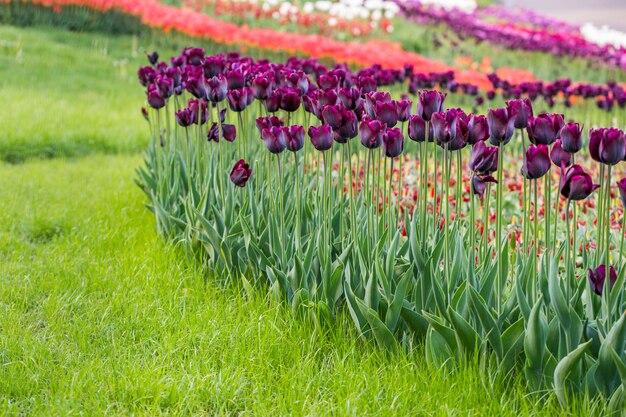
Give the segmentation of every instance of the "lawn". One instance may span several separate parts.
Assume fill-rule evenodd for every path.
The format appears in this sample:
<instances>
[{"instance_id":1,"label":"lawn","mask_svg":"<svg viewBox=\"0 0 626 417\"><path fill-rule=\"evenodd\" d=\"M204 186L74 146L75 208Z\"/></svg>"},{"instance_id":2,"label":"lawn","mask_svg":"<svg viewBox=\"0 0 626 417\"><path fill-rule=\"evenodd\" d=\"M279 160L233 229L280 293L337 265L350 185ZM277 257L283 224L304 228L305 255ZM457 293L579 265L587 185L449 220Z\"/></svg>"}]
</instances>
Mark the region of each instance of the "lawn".
<instances>
[{"instance_id":1,"label":"lawn","mask_svg":"<svg viewBox=\"0 0 626 417\"><path fill-rule=\"evenodd\" d=\"M396 357L385 356L374 344L357 338L348 317L343 316L335 327L323 332L292 316L290 310L261 296L265 290L248 296L233 288L220 289L187 264L179 251L156 236L153 216L143 207L144 197L133 182L133 168L142 162L139 156L111 156L96 155L73 160L34 161L20 165L3 164L0 168L0 199L4 204L0 216L0 301L0 406L4 413L34 415L68 415L75 412L87 415L229 414L258 415L460 415L556 415L556 403L541 405L540 397L526 397L525 389L517 379L494 383L473 363L451 374L425 366L420 346ZM593 414L589 405L571 414Z\"/></svg>"},{"instance_id":2,"label":"lawn","mask_svg":"<svg viewBox=\"0 0 626 417\"><path fill-rule=\"evenodd\" d=\"M0 109L0 159L9 162L0 162L0 406L0 414L19 415L296 415L494 415L501 416L556 415L601 415L602 409L597 403L581 403L564 412L553 397L528 396L520 374L493 381L479 364L469 363L452 372L427 367L420 345L390 358L372 342L359 338L345 313L332 328L324 330L293 316L288 308L265 296L265 288L250 294L233 287L220 288L186 260L181 251L157 235L153 216L145 207L146 199L133 181L147 139L147 128L138 111L144 99L135 79L135 67L143 61L141 40L134 45L132 37L106 37L45 28L20 29L0 26L1 91L7 105Z\"/></svg>"}]
</instances>

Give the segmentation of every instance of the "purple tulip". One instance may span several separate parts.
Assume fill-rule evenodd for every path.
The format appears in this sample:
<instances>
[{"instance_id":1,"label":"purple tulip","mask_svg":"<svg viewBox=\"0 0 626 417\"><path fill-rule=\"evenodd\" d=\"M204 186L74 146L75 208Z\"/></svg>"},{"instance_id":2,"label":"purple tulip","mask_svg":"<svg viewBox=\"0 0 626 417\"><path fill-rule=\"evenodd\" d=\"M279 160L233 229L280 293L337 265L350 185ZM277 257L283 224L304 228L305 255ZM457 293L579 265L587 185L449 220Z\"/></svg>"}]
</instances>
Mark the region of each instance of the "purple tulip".
<instances>
[{"instance_id":1,"label":"purple tulip","mask_svg":"<svg viewBox=\"0 0 626 417\"><path fill-rule=\"evenodd\" d=\"M285 127L283 128L284 134L286 141L286 148L292 152L296 152L301 149L304 145L304 138L305 132L303 126L293 125L294 126Z\"/></svg>"},{"instance_id":2,"label":"purple tulip","mask_svg":"<svg viewBox=\"0 0 626 417\"><path fill-rule=\"evenodd\" d=\"M233 142L236 138L236 129L235 125L231 124L222 124L222 136L225 140L229 142Z\"/></svg>"},{"instance_id":3,"label":"purple tulip","mask_svg":"<svg viewBox=\"0 0 626 417\"><path fill-rule=\"evenodd\" d=\"M528 179L538 179L544 176L549 171L551 164L549 153L547 145L539 144L538 146L530 145L526 151L526 157L523 163L522 170L523 175Z\"/></svg>"},{"instance_id":4,"label":"purple tulip","mask_svg":"<svg viewBox=\"0 0 626 417\"><path fill-rule=\"evenodd\" d=\"M183 127L187 127L193 124L192 113L192 112L189 108L185 108L180 110L175 113L175 117L178 124Z\"/></svg>"},{"instance_id":5,"label":"purple tulip","mask_svg":"<svg viewBox=\"0 0 626 417\"><path fill-rule=\"evenodd\" d=\"M623 206L626 210L626 178L622 179L616 183L619 191Z\"/></svg>"},{"instance_id":6,"label":"purple tulip","mask_svg":"<svg viewBox=\"0 0 626 417\"><path fill-rule=\"evenodd\" d=\"M245 160L241 159L235 163L231 172L230 177L231 181L238 187L244 187L251 176L252 170L249 165Z\"/></svg>"},{"instance_id":7,"label":"purple tulip","mask_svg":"<svg viewBox=\"0 0 626 417\"><path fill-rule=\"evenodd\" d=\"M402 132L399 128L388 128L383 137L383 149L386 156L392 158L399 156L403 150L404 138Z\"/></svg>"},{"instance_id":8,"label":"purple tulip","mask_svg":"<svg viewBox=\"0 0 626 417\"><path fill-rule=\"evenodd\" d=\"M148 103L152 108L156 109L160 109L164 107L166 103L166 101L157 90L153 83L148 88L147 95L147 99Z\"/></svg>"},{"instance_id":9,"label":"purple tulip","mask_svg":"<svg viewBox=\"0 0 626 417\"><path fill-rule=\"evenodd\" d=\"M411 140L418 142L424 142L426 139L426 123L424 119L416 114L409 117L408 130L408 135Z\"/></svg>"},{"instance_id":10,"label":"purple tulip","mask_svg":"<svg viewBox=\"0 0 626 417\"><path fill-rule=\"evenodd\" d=\"M385 124L390 128L396 125L398 121L398 112L394 101L388 102L376 101L374 107L374 114L375 118Z\"/></svg>"},{"instance_id":11,"label":"purple tulip","mask_svg":"<svg viewBox=\"0 0 626 417\"><path fill-rule=\"evenodd\" d=\"M202 65L204 57L204 50L201 48L194 48L190 47L183 50L182 55L185 59L188 65L197 66Z\"/></svg>"},{"instance_id":12,"label":"purple tulip","mask_svg":"<svg viewBox=\"0 0 626 417\"><path fill-rule=\"evenodd\" d=\"M219 142L219 127L218 123L214 122L213 122L207 133L207 138L209 142L213 141L215 142Z\"/></svg>"},{"instance_id":13,"label":"purple tulip","mask_svg":"<svg viewBox=\"0 0 626 417\"><path fill-rule=\"evenodd\" d=\"M159 93L162 97L166 99L170 97L174 94L174 84L173 79L165 75L158 75L155 80L154 84L155 84Z\"/></svg>"},{"instance_id":14,"label":"purple tulip","mask_svg":"<svg viewBox=\"0 0 626 417\"><path fill-rule=\"evenodd\" d=\"M356 114L352 111L347 110L343 109L342 114L342 125L336 130L334 130L334 140L340 143L345 143L349 140L355 137L358 133L358 119Z\"/></svg>"},{"instance_id":15,"label":"purple tulip","mask_svg":"<svg viewBox=\"0 0 626 417\"><path fill-rule=\"evenodd\" d=\"M208 98L211 102L215 103L223 101L226 97L228 89L228 83L226 77L221 74L206 80L206 85L208 89Z\"/></svg>"},{"instance_id":16,"label":"purple tulip","mask_svg":"<svg viewBox=\"0 0 626 417\"><path fill-rule=\"evenodd\" d=\"M529 117L528 121L527 130L530 142L536 145L539 144L550 145L554 143L564 125L563 120L563 115L557 114L542 113L535 117Z\"/></svg>"},{"instance_id":17,"label":"purple tulip","mask_svg":"<svg viewBox=\"0 0 626 417\"><path fill-rule=\"evenodd\" d=\"M281 95L279 107L283 110L290 112L294 112L300 107L301 101L298 91L292 88L284 88Z\"/></svg>"},{"instance_id":18,"label":"purple tulip","mask_svg":"<svg viewBox=\"0 0 626 417\"><path fill-rule=\"evenodd\" d=\"M514 131L514 118L508 112L506 108L500 108L495 110L491 109L488 110L487 118L490 138L490 143L493 145L500 145L498 144L506 145L512 138Z\"/></svg>"},{"instance_id":19,"label":"purple tulip","mask_svg":"<svg viewBox=\"0 0 626 417\"><path fill-rule=\"evenodd\" d=\"M318 127L310 126L308 130L308 134L314 147L320 151L325 151L332 148L333 140L333 132L332 128L328 125L322 125Z\"/></svg>"},{"instance_id":20,"label":"purple tulip","mask_svg":"<svg viewBox=\"0 0 626 417\"><path fill-rule=\"evenodd\" d=\"M208 99L209 90L204 78L201 74L200 77L189 77L186 82L185 85L186 90L190 92L193 96L199 99Z\"/></svg>"},{"instance_id":21,"label":"purple tulip","mask_svg":"<svg viewBox=\"0 0 626 417\"><path fill-rule=\"evenodd\" d=\"M278 111L280 107L280 103L282 95L282 89L277 89L273 91L272 91L268 97L265 102L267 112L272 113L274 113Z\"/></svg>"},{"instance_id":22,"label":"purple tulip","mask_svg":"<svg viewBox=\"0 0 626 417\"><path fill-rule=\"evenodd\" d=\"M202 100L194 99L189 99L188 103L188 107L191 113L192 123L197 124L204 125L208 120L208 106L206 102Z\"/></svg>"},{"instance_id":23,"label":"purple tulip","mask_svg":"<svg viewBox=\"0 0 626 417\"><path fill-rule=\"evenodd\" d=\"M467 142L472 145L478 142L487 140L489 137L489 129L487 119L484 115L478 115L470 114L468 122L468 128L469 132Z\"/></svg>"},{"instance_id":24,"label":"purple tulip","mask_svg":"<svg viewBox=\"0 0 626 417\"><path fill-rule=\"evenodd\" d=\"M262 129L261 137L267 148L271 153L278 154L282 152L286 147L286 143L284 131L281 127L272 126L272 127Z\"/></svg>"},{"instance_id":25,"label":"purple tulip","mask_svg":"<svg viewBox=\"0 0 626 417\"><path fill-rule=\"evenodd\" d=\"M561 129L559 133L562 149L570 154L578 152L582 147L582 127L577 123L566 123Z\"/></svg>"},{"instance_id":26,"label":"purple tulip","mask_svg":"<svg viewBox=\"0 0 626 417\"><path fill-rule=\"evenodd\" d=\"M303 96L309 91L310 85L309 79L304 72L300 71L283 72L283 76L288 86L298 91L301 97Z\"/></svg>"},{"instance_id":27,"label":"purple tulip","mask_svg":"<svg viewBox=\"0 0 626 417\"><path fill-rule=\"evenodd\" d=\"M321 114L323 123L328 125L334 129L338 129L342 124L342 114L343 104L337 104L335 105L327 105L323 107Z\"/></svg>"},{"instance_id":28,"label":"purple tulip","mask_svg":"<svg viewBox=\"0 0 626 417\"><path fill-rule=\"evenodd\" d=\"M476 195L478 195L481 200L483 199L488 183L497 183L497 180L493 176L489 175L472 175L472 192Z\"/></svg>"},{"instance_id":29,"label":"purple tulip","mask_svg":"<svg viewBox=\"0 0 626 417\"><path fill-rule=\"evenodd\" d=\"M142 86L146 87L147 86L153 82L156 76L156 72L154 68L150 66L145 66L147 67L140 67L138 70L138 78Z\"/></svg>"},{"instance_id":30,"label":"purple tulip","mask_svg":"<svg viewBox=\"0 0 626 417\"><path fill-rule=\"evenodd\" d=\"M623 160L626 155L626 138L621 130L614 128L601 128L597 129L591 129L589 133L590 139L589 147L591 157L597 161L609 165L614 165Z\"/></svg>"},{"instance_id":31,"label":"purple tulip","mask_svg":"<svg viewBox=\"0 0 626 417\"><path fill-rule=\"evenodd\" d=\"M380 147L382 144L382 137L386 129L386 125L377 120L362 120L359 126L359 134L362 145L369 149L374 149Z\"/></svg>"},{"instance_id":32,"label":"purple tulip","mask_svg":"<svg viewBox=\"0 0 626 417\"><path fill-rule=\"evenodd\" d=\"M236 69L236 70L229 71L226 75L228 89L231 90L239 89L245 86L245 78L242 72Z\"/></svg>"},{"instance_id":33,"label":"purple tulip","mask_svg":"<svg viewBox=\"0 0 626 417\"><path fill-rule=\"evenodd\" d=\"M368 115L372 118L376 118L376 110L377 102L391 103L391 95L387 92L375 91L365 95L365 109Z\"/></svg>"},{"instance_id":34,"label":"purple tulip","mask_svg":"<svg viewBox=\"0 0 626 417\"><path fill-rule=\"evenodd\" d=\"M257 128L259 132L259 134L261 134L263 129L267 129L271 127L278 127L282 126L282 122L278 117L274 116L267 116L263 117L260 117L256 119L255 123Z\"/></svg>"},{"instance_id":35,"label":"purple tulip","mask_svg":"<svg viewBox=\"0 0 626 417\"><path fill-rule=\"evenodd\" d=\"M248 104L248 94L250 93L249 89L245 88L240 88L227 91L227 99L230 109L235 112L239 112L244 111Z\"/></svg>"},{"instance_id":36,"label":"purple tulip","mask_svg":"<svg viewBox=\"0 0 626 417\"><path fill-rule=\"evenodd\" d=\"M591 289L598 295L602 296L607 274L605 265L600 265L594 270L589 268L589 281ZM611 265L609 268L609 273L610 287L611 289L617 280L617 273L614 267Z\"/></svg>"},{"instance_id":37,"label":"purple tulip","mask_svg":"<svg viewBox=\"0 0 626 417\"><path fill-rule=\"evenodd\" d=\"M159 56L158 52L155 51L147 55L147 58L151 65L156 65L158 61L159 57Z\"/></svg>"},{"instance_id":38,"label":"purple tulip","mask_svg":"<svg viewBox=\"0 0 626 417\"><path fill-rule=\"evenodd\" d=\"M430 121L433 114L438 112L442 112L444 108L444 102L447 94L443 94L437 91L433 91L421 90L418 95L419 99L417 107L417 114L421 117L426 121Z\"/></svg>"},{"instance_id":39,"label":"purple tulip","mask_svg":"<svg viewBox=\"0 0 626 417\"><path fill-rule=\"evenodd\" d=\"M398 121L403 122L408 121L411 115L412 101L404 99L394 102L396 110L398 117Z\"/></svg>"},{"instance_id":40,"label":"purple tulip","mask_svg":"<svg viewBox=\"0 0 626 417\"><path fill-rule=\"evenodd\" d=\"M533 116L533 112L532 105L530 99L526 98L527 99L521 99L508 101L505 103L507 110L514 118L514 127L517 129L523 129L527 127L528 119Z\"/></svg>"},{"instance_id":41,"label":"purple tulip","mask_svg":"<svg viewBox=\"0 0 626 417\"><path fill-rule=\"evenodd\" d=\"M473 145L470 159L468 165L471 171L481 174L488 174L496 171L498 164L498 148L494 146L492 147L486 146L485 141L478 141Z\"/></svg>"},{"instance_id":42,"label":"purple tulip","mask_svg":"<svg viewBox=\"0 0 626 417\"><path fill-rule=\"evenodd\" d=\"M559 185L560 193L567 199L577 201L585 199L595 190L599 188L599 184L593 184L590 174L585 173L582 167L578 165L574 165L565 170L564 166L561 167L561 177Z\"/></svg>"},{"instance_id":43,"label":"purple tulip","mask_svg":"<svg viewBox=\"0 0 626 417\"><path fill-rule=\"evenodd\" d=\"M360 93L358 89L353 87L354 88L340 88L338 91L337 96L344 106L346 108L350 110L355 110L360 105L361 101L361 97Z\"/></svg>"},{"instance_id":44,"label":"purple tulip","mask_svg":"<svg viewBox=\"0 0 626 417\"><path fill-rule=\"evenodd\" d=\"M562 142L558 138L552 147L552 149L550 153L550 157L552 161L557 167L561 167L563 165L567 167L571 165L572 161L572 154L565 151L562 147Z\"/></svg>"},{"instance_id":45,"label":"purple tulip","mask_svg":"<svg viewBox=\"0 0 626 417\"><path fill-rule=\"evenodd\" d=\"M251 86L255 97L260 100L266 100L273 91L273 84L270 78L265 76L260 76L253 79Z\"/></svg>"}]
</instances>

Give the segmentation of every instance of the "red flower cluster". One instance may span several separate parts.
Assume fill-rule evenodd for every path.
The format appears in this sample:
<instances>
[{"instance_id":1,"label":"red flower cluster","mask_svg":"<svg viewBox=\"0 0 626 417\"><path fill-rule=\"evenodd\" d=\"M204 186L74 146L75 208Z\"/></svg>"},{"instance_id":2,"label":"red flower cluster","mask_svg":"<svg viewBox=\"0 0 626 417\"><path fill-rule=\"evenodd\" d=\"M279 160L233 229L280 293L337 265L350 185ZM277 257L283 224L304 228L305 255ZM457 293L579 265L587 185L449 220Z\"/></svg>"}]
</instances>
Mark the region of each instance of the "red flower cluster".
<instances>
[{"instance_id":1,"label":"red flower cluster","mask_svg":"<svg viewBox=\"0 0 626 417\"><path fill-rule=\"evenodd\" d=\"M484 90L490 89L491 85L485 74L472 70L460 70L411 52L404 51L399 44L384 41L344 42L313 34L298 34L276 31L271 29L251 28L217 20L195 10L165 5L156 0L29 0L33 4L53 8L68 6L83 6L100 11L115 10L139 17L142 23L148 26L161 29L166 32L175 31L191 36L208 38L218 43L238 45L283 52L293 55L305 55L314 58L329 58L337 62L344 62L360 66L380 65L384 68L401 69L407 64L413 65L415 72L427 73L453 71L458 82L473 84ZM0 0L0 3L7 3L11 0Z\"/></svg>"}]
</instances>

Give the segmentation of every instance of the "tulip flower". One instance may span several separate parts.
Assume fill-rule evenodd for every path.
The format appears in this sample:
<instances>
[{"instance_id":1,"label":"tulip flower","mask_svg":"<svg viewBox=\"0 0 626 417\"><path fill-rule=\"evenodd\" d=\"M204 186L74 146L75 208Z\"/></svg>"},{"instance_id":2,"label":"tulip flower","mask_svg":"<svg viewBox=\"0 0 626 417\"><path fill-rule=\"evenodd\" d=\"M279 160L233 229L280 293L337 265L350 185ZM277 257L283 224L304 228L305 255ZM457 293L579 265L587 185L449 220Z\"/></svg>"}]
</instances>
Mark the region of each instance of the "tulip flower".
<instances>
[{"instance_id":1,"label":"tulip flower","mask_svg":"<svg viewBox=\"0 0 626 417\"><path fill-rule=\"evenodd\" d=\"M557 139L552 148L550 153L550 157L552 161L557 167L561 167L562 164L567 167L571 165L572 161L572 153L567 152L563 149L561 140Z\"/></svg>"},{"instance_id":2,"label":"tulip flower","mask_svg":"<svg viewBox=\"0 0 626 417\"><path fill-rule=\"evenodd\" d=\"M221 74L206 80L206 84L208 91L208 98L211 102L215 103L223 101L226 97L228 89L228 84L226 78Z\"/></svg>"},{"instance_id":3,"label":"tulip flower","mask_svg":"<svg viewBox=\"0 0 626 417\"><path fill-rule=\"evenodd\" d=\"M607 276L606 265L601 265L594 269L589 269L589 279L590 287L596 294L602 296ZM611 289L617 280L617 273L614 267L611 264L609 267L609 273L610 287Z\"/></svg>"},{"instance_id":4,"label":"tulip flower","mask_svg":"<svg viewBox=\"0 0 626 417\"><path fill-rule=\"evenodd\" d=\"M342 124L342 104L335 105L327 105L323 107L321 114L323 123L328 125L334 129L338 129Z\"/></svg>"},{"instance_id":5,"label":"tulip flower","mask_svg":"<svg viewBox=\"0 0 626 417\"><path fill-rule=\"evenodd\" d=\"M282 152L286 147L286 143L284 131L281 127L272 126L272 127L262 129L261 137L267 148L271 153L278 154Z\"/></svg>"},{"instance_id":6,"label":"tulip flower","mask_svg":"<svg viewBox=\"0 0 626 417\"><path fill-rule=\"evenodd\" d=\"M527 130L530 142L536 145L539 144L550 145L554 143L564 125L563 120L563 115L557 114L542 113L536 117L529 117L528 121Z\"/></svg>"},{"instance_id":7,"label":"tulip flower","mask_svg":"<svg viewBox=\"0 0 626 417\"><path fill-rule=\"evenodd\" d=\"M259 132L259 134L261 134L263 129L266 129L272 127L278 127L282 126L282 122L278 117L274 116L268 116L264 117L260 117L256 119L255 123L257 128Z\"/></svg>"},{"instance_id":8,"label":"tulip flower","mask_svg":"<svg viewBox=\"0 0 626 417\"><path fill-rule=\"evenodd\" d=\"M156 65L158 61L159 57L159 56L158 52L155 51L147 55L147 58L151 65Z\"/></svg>"},{"instance_id":9,"label":"tulip flower","mask_svg":"<svg viewBox=\"0 0 626 417\"><path fill-rule=\"evenodd\" d=\"M332 128L328 125L323 125L318 127L314 126L310 126L308 130L308 134L314 147L320 151L325 151L332 148L333 140L333 132Z\"/></svg>"},{"instance_id":10,"label":"tulip flower","mask_svg":"<svg viewBox=\"0 0 626 417\"><path fill-rule=\"evenodd\" d=\"M582 148L582 127L577 123L566 123L561 129L559 133L561 144L562 149L566 152L571 154L576 153Z\"/></svg>"},{"instance_id":11,"label":"tulip flower","mask_svg":"<svg viewBox=\"0 0 626 417\"><path fill-rule=\"evenodd\" d=\"M270 78L265 76L260 76L253 79L251 85L253 93L256 98L260 100L266 100L273 91L273 84Z\"/></svg>"},{"instance_id":12,"label":"tulip flower","mask_svg":"<svg viewBox=\"0 0 626 417\"><path fill-rule=\"evenodd\" d=\"M190 111L192 123L197 124L204 125L208 120L208 106L206 102L202 100L194 99L189 99L188 104L188 108Z\"/></svg>"},{"instance_id":13,"label":"tulip flower","mask_svg":"<svg viewBox=\"0 0 626 417\"><path fill-rule=\"evenodd\" d=\"M275 89L277 90L272 91L268 97L265 102L266 110L270 113L274 113L278 111L280 107L280 103L282 94L282 90L280 89Z\"/></svg>"},{"instance_id":14,"label":"tulip flower","mask_svg":"<svg viewBox=\"0 0 626 417\"><path fill-rule=\"evenodd\" d=\"M489 175L472 175L472 191L474 195L478 195L481 200L483 199L488 183L497 183L497 180L493 176Z\"/></svg>"},{"instance_id":15,"label":"tulip flower","mask_svg":"<svg viewBox=\"0 0 626 417\"><path fill-rule=\"evenodd\" d=\"M498 164L498 148L486 146L485 141L478 141L473 145L470 159L468 165L471 171L481 174L488 174L496 171Z\"/></svg>"},{"instance_id":16,"label":"tulip flower","mask_svg":"<svg viewBox=\"0 0 626 417\"><path fill-rule=\"evenodd\" d=\"M303 126L293 125L294 126L284 127L283 129L286 142L286 146L288 150L292 152L296 152L302 148L304 144L304 138L305 132Z\"/></svg>"},{"instance_id":17,"label":"tulip flower","mask_svg":"<svg viewBox=\"0 0 626 417\"><path fill-rule=\"evenodd\" d=\"M251 176L252 170L249 165L245 160L241 159L235 163L232 170L230 174L230 179L236 186L240 187L244 187Z\"/></svg>"},{"instance_id":18,"label":"tulip flower","mask_svg":"<svg viewBox=\"0 0 626 417\"><path fill-rule=\"evenodd\" d=\"M576 201L582 200L586 198L595 190L599 188L599 184L593 184L593 182L590 175L585 172L582 167L578 165L574 165L565 170L565 166L561 165L561 177L559 185L560 192L566 199Z\"/></svg>"},{"instance_id":19,"label":"tulip flower","mask_svg":"<svg viewBox=\"0 0 626 417\"><path fill-rule=\"evenodd\" d=\"M501 108L493 110L489 108L487 118L491 145L506 145L512 137L514 132L514 117L508 113L507 108Z\"/></svg>"},{"instance_id":20,"label":"tulip flower","mask_svg":"<svg viewBox=\"0 0 626 417\"><path fill-rule=\"evenodd\" d=\"M215 142L219 142L219 127L218 123L214 122L213 122L207 133L207 138L209 142L213 141Z\"/></svg>"},{"instance_id":21,"label":"tulip flower","mask_svg":"<svg viewBox=\"0 0 626 417\"><path fill-rule=\"evenodd\" d=\"M158 110L164 107L166 103L165 99L163 98L157 90L156 87L152 87L154 88L148 90L147 95L147 100L149 105L153 108Z\"/></svg>"},{"instance_id":22,"label":"tulip flower","mask_svg":"<svg viewBox=\"0 0 626 417\"><path fill-rule=\"evenodd\" d=\"M354 110L359 107L361 101L361 97L360 93L358 89L353 87L354 88L340 88L337 94L338 97L344 106L346 108L350 110Z\"/></svg>"},{"instance_id":23,"label":"tulip flower","mask_svg":"<svg viewBox=\"0 0 626 417\"><path fill-rule=\"evenodd\" d=\"M444 108L444 102L447 94L443 94L437 91L428 91L424 90L419 92L419 99L417 107L417 114L425 120L430 121L433 114L437 112L442 112Z\"/></svg>"},{"instance_id":24,"label":"tulip flower","mask_svg":"<svg viewBox=\"0 0 626 417\"><path fill-rule=\"evenodd\" d=\"M280 99L280 103L279 105L280 109L284 110L288 112L294 112L300 107L301 101L298 91L292 88L284 88L282 92Z\"/></svg>"},{"instance_id":25,"label":"tulip flower","mask_svg":"<svg viewBox=\"0 0 626 417\"><path fill-rule=\"evenodd\" d=\"M156 72L154 68L150 66L145 66L147 67L140 67L137 74L140 82L142 86L146 87L147 86L153 82L156 76Z\"/></svg>"},{"instance_id":26,"label":"tulip flower","mask_svg":"<svg viewBox=\"0 0 626 417\"><path fill-rule=\"evenodd\" d=\"M394 158L398 156L402 153L403 149L404 139L402 132L399 128L388 128L383 136L382 144L384 152L387 157Z\"/></svg>"},{"instance_id":27,"label":"tulip flower","mask_svg":"<svg viewBox=\"0 0 626 417\"><path fill-rule=\"evenodd\" d=\"M591 129L589 133L590 138L589 147L591 157L597 161L607 165L614 165L623 160L626 155L626 138L621 130L614 128L601 128L597 129Z\"/></svg>"},{"instance_id":28,"label":"tulip flower","mask_svg":"<svg viewBox=\"0 0 626 417\"><path fill-rule=\"evenodd\" d=\"M529 99L527 98L525 99L521 99L508 101L505 103L507 110L514 118L514 127L517 129L523 129L527 127L528 119L533 116L533 112L532 105Z\"/></svg>"},{"instance_id":29,"label":"tulip flower","mask_svg":"<svg viewBox=\"0 0 626 417\"><path fill-rule=\"evenodd\" d=\"M526 179L538 179L544 176L549 171L551 163L547 145L540 144L535 146L530 145L526 151L526 157L523 163L522 172Z\"/></svg>"},{"instance_id":30,"label":"tulip flower","mask_svg":"<svg viewBox=\"0 0 626 417\"><path fill-rule=\"evenodd\" d=\"M196 48L190 47L183 50L182 54L185 59L188 65L197 66L201 65L204 58L204 50L201 48Z\"/></svg>"},{"instance_id":31,"label":"tulip flower","mask_svg":"<svg viewBox=\"0 0 626 417\"><path fill-rule=\"evenodd\" d=\"M233 142L236 138L236 129L235 125L231 124L222 124L222 136L225 140L229 142Z\"/></svg>"},{"instance_id":32,"label":"tulip flower","mask_svg":"<svg viewBox=\"0 0 626 417\"><path fill-rule=\"evenodd\" d=\"M241 71L237 70L233 70L226 73L227 85L228 90L234 90L239 89L245 86L245 78Z\"/></svg>"},{"instance_id":33,"label":"tulip flower","mask_svg":"<svg viewBox=\"0 0 626 417\"><path fill-rule=\"evenodd\" d=\"M471 114L469 118L467 123L469 132L467 142L472 145L480 141L486 141L489 137L489 131L487 119L484 115L477 115Z\"/></svg>"},{"instance_id":34,"label":"tulip flower","mask_svg":"<svg viewBox=\"0 0 626 417\"><path fill-rule=\"evenodd\" d=\"M358 120L356 114L352 111L347 110L343 109L342 114L342 123L340 127L336 130L334 130L334 138L337 142L341 143L345 143L349 140L355 137L358 133Z\"/></svg>"},{"instance_id":35,"label":"tulip flower","mask_svg":"<svg viewBox=\"0 0 626 417\"><path fill-rule=\"evenodd\" d=\"M183 127L187 127L193 124L192 113L190 109L189 108L185 108L180 110L175 113L175 117L178 124Z\"/></svg>"},{"instance_id":36,"label":"tulip flower","mask_svg":"<svg viewBox=\"0 0 626 417\"><path fill-rule=\"evenodd\" d=\"M394 102L396 108L396 112L398 116L398 121L403 122L408 121L411 115L412 101L404 99L403 100L395 101Z\"/></svg>"},{"instance_id":37,"label":"tulip flower","mask_svg":"<svg viewBox=\"0 0 626 417\"><path fill-rule=\"evenodd\" d=\"M416 114L409 117L408 130L408 135L411 140L418 142L424 142L426 139L426 123L424 119Z\"/></svg>"},{"instance_id":38,"label":"tulip flower","mask_svg":"<svg viewBox=\"0 0 626 417\"><path fill-rule=\"evenodd\" d=\"M386 125L377 120L362 120L359 126L359 134L362 145L369 149L374 149L380 147L382 144L382 137L386 129Z\"/></svg>"},{"instance_id":39,"label":"tulip flower","mask_svg":"<svg viewBox=\"0 0 626 417\"><path fill-rule=\"evenodd\" d=\"M251 90L247 88L240 88L227 91L227 99L230 109L235 112L239 112L244 111L248 104L248 94L251 93Z\"/></svg>"},{"instance_id":40,"label":"tulip flower","mask_svg":"<svg viewBox=\"0 0 626 417\"><path fill-rule=\"evenodd\" d=\"M374 117L378 120L385 124L389 127L393 127L397 124L398 120L398 112L394 101L388 102L377 101L374 105Z\"/></svg>"}]
</instances>

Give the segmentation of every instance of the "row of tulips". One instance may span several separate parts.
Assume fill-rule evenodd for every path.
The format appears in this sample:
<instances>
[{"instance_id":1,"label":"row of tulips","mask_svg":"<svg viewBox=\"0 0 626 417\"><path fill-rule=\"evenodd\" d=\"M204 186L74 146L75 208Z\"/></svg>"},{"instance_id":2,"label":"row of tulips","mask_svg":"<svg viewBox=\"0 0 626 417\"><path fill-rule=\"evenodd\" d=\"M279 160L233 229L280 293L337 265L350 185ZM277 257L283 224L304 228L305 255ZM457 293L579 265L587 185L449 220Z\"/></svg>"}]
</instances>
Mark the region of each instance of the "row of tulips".
<instances>
[{"instance_id":1,"label":"row of tulips","mask_svg":"<svg viewBox=\"0 0 626 417\"><path fill-rule=\"evenodd\" d=\"M443 9L422 4L419 0L397 0L403 14L421 24L443 25L461 39L474 39L477 43L486 42L505 47L512 50L537 51L551 54L559 57L582 58L601 65L607 65L618 68L626 69L626 48L607 44L601 46L585 39L578 33L555 31L529 27L519 26L512 22L505 23L485 21L477 11L465 12L458 10L451 12Z\"/></svg>"},{"instance_id":2,"label":"row of tulips","mask_svg":"<svg viewBox=\"0 0 626 417\"><path fill-rule=\"evenodd\" d=\"M175 31L186 35L208 39L219 44L236 45L292 54L300 54L316 58L327 58L337 62L346 62L359 66L380 65L385 68L400 69L405 65L412 65L416 71L421 73L453 71L459 82L470 83L484 89L488 88L489 84L485 74L470 70L459 70L426 58L415 53L404 51L399 45L384 41L370 40L366 42L343 42L319 35L292 33L260 28L251 28L217 20L207 15L189 8L180 8L163 4L157 0L29 0L25 2L21 0L0 0L0 5L9 8L9 16L11 11L36 6L51 8L62 12L64 8L78 6L101 12L115 11L138 17L144 25L162 30L166 32Z\"/></svg>"},{"instance_id":3,"label":"row of tulips","mask_svg":"<svg viewBox=\"0 0 626 417\"><path fill-rule=\"evenodd\" d=\"M448 98L442 92L422 90L396 101L367 77L357 77L342 65L326 70L314 61L292 58L282 66L233 54L206 56L200 48L189 48L166 64L149 55L153 76L140 78L146 87L148 109L143 112L150 125L152 138L143 166L138 171L138 183L148 196L161 233L176 240L217 279L238 283L248 290L255 285L288 302L295 314L310 318L319 326L330 325L337 314L350 314L360 335L393 352L423 342L427 361L449 367L477 354L490 371L505 377L513 370L522 370L532 392L551 390L564 405L571 396L581 392L608 401L607 410L618 410L625 405L626 367L626 303L623 252L624 229L617 233L611 229L612 196L615 167L626 155L625 133L615 128L590 129L589 153L602 170L599 187L581 165L584 128L558 114L534 114L530 100L515 100L482 116L443 106ZM522 159L522 232L519 237L507 234L507 225L515 215L503 181L504 164ZM595 204L583 206L599 220L595 229L580 228L578 205L595 193ZM415 182L413 210L405 210L404 182ZM539 221L539 188L546 209L543 221ZM470 172L470 194L463 194L464 174ZM560 211L565 202L564 222L552 209ZM626 192L626 180L618 181L619 191Z\"/></svg>"}]
</instances>

